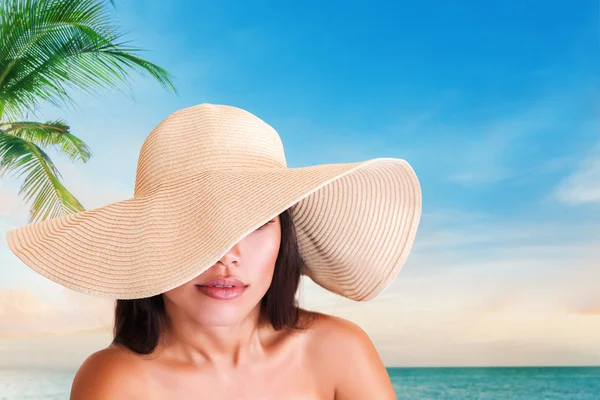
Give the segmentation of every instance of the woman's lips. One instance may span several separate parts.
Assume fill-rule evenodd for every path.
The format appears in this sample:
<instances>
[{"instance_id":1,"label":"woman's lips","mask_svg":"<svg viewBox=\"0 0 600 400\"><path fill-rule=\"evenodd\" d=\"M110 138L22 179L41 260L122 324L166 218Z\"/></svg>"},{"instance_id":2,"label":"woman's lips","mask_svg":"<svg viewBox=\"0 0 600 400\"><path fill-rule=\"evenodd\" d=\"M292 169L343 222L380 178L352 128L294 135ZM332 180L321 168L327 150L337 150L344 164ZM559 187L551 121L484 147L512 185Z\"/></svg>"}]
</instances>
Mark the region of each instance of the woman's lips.
<instances>
[{"instance_id":1,"label":"woman's lips","mask_svg":"<svg viewBox=\"0 0 600 400\"><path fill-rule=\"evenodd\" d=\"M212 298L224 300L236 298L240 296L246 290L246 286L233 287L229 288L225 288L209 286L196 285L196 288L201 292Z\"/></svg>"}]
</instances>

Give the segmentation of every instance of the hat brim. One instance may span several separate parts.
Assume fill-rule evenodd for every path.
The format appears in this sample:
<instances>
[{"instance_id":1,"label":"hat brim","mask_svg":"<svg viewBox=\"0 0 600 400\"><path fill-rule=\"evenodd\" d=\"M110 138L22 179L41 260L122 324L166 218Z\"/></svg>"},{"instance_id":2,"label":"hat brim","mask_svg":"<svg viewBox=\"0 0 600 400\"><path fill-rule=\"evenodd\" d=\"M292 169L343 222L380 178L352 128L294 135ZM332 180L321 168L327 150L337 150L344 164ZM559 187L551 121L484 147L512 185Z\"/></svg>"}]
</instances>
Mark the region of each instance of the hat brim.
<instances>
[{"instance_id":1,"label":"hat brim","mask_svg":"<svg viewBox=\"0 0 600 400\"><path fill-rule=\"evenodd\" d=\"M396 277L411 250L421 213L421 190L416 174L406 161L393 158L378 158L356 163L326 164L295 168L238 168L206 170L187 176L184 180L161 185L151 193L96 208L27 225L7 232L7 240L11 251L30 268L51 280L71 289L96 296L128 299L148 297L167 291L193 279L216 263L231 247L265 222L292 206L300 252L308 268L306 273L314 282L328 290L357 301L370 300L384 290Z\"/></svg>"}]
</instances>

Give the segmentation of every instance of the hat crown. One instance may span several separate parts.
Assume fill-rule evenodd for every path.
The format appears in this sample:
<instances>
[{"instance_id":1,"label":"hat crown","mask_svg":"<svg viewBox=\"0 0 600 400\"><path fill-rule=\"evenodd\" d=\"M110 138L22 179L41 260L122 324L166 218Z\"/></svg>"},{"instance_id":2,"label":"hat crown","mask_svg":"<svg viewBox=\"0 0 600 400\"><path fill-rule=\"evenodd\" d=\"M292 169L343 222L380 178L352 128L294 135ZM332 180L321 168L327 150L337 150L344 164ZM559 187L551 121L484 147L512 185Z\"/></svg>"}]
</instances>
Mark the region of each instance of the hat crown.
<instances>
[{"instance_id":1,"label":"hat crown","mask_svg":"<svg viewBox=\"0 0 600 400\"><path fill-rule=\"evenodd\" d=\"M134 192L135 197L150 193L163 183L207 169L250 168L287 168L283 145L279 135L274 128L250 112L233 106L204 103L176 111L170 114L153 129L143 143L139 155Z\"/></svg>"}]
</instances>

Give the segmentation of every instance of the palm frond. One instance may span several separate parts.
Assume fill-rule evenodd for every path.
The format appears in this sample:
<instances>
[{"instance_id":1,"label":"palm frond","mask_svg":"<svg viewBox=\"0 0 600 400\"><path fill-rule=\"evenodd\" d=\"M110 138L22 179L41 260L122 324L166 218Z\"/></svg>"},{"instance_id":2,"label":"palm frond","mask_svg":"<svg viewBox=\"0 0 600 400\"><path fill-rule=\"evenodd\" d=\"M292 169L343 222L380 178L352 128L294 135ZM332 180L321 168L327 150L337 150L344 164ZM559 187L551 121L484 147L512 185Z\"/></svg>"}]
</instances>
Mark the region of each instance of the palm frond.
<instances>
[{"instance_id":1,"label":"palm frond","mask_svg":"<svg viewBox=\"0 0 600 400\"><path fill-rule=\"evenodd\" d=\"M9 172L18 173L17 178L26 175L18 194L23 194L26 203L33 199L29 218L30 223L84 210L84 208L80 203L64 186L59 179L61 175L49 157L39 146L20 137L0 131L0 178Z\"/></svg>"},{"instance_id":2,"label":"palm frond","mask_svg":"<svg viewBox=\"0 0 600 400\"><path fill-rule=\"evenodd\" d=\"M4 118L13 119L35 106L41 99L57 104L73 102L67 92L67 88L74 88L89 93L96 94L108 88L120 88L129 82L131 71L146 72L168 89L177 92L171 76L166 70L135 55L140 49L128 46L120 40L124 34L115 28L116 24L104 4L96 0L5 0L0 6L0 102L4 110Z\"/></svg>"},{"instance_id":3,"label":"palm frond","mask_svg":"<svg viewBox=\"0 0 600 400\"><path fill-rule=\"evenodd\" d=\"M25 121L4 123L0 123L0 130L36 144L44 149L49 147L53 147L59 152L67 155L71 161L81 161L85 163L91 158L92 154L91 150L82 140L70 133L70 127L61 118L54 121L42 122Z\"/></svg>"}]
</instances>

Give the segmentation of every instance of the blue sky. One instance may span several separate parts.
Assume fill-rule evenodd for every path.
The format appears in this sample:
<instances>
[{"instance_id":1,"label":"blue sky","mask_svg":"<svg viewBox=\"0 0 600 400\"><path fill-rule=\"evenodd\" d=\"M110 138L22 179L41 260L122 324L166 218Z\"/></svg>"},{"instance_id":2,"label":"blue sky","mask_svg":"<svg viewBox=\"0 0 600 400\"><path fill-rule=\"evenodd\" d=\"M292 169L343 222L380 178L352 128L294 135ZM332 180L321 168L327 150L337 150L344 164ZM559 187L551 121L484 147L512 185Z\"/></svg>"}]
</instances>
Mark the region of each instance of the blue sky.
<instances>
[{"instance_id":1,"label":"blue sky","mask_svg":"<svg viewBox=\"0 0 600 400\"><path fill-rule=\"evenodd\" d=\"M518 5L502 2L424 2L408 5L401 2L346 2L340 3L304 2L300 5L257 2L174 2L119 3L118 9L124 25L136 32L136 43L153 50L155 60L176 73L182 96L168 104L185 105L199 101L232 102L251 109L277 127L290 150L289 163L295 165L331 160L343 162L378 156L407 157L421 175L429 207L457 207L503 213L531 212L531 204L543 196L557 179L569 173L574 161L597 141L597 124L593 119L597 111L598 70L598 12L596 2L582 2L580 7L568 7L566 2L523 2ZM351 148L334 153L315 150L314 137L334 147L341 141ZM453 190L458 183L467 190Z\"/></svg>"},{"instance_id":2,"label":"blue sky","mask_svg":"<svg viewBox=\"0 0 600 400\"><path fill-rule=\"evenodd\" d=\"M591 283L599 278L600 218L599 11L597 2L520 1L321 2L117 1L116 15L134 45L149 50L143 55L173 73L180 95L167 93L148 77L138 76L132 86L133 99L114 92L96 98L77 94L78 109L43 107L39 118L65 117L74 132L91 146L95 156L85 165L73 165L56 155L56 161L70 190L90 209L131 196L139 148L148 132L172 111L203 102L230 104L249 110L273 126L281 136L290 168L321 163L354 162L380 156L407 159L419 176L423 192L423 216L415 247L397 282L380 301L387 304L379 314L367 305L353 305L309 287L307 302L361 322L395 364L408 359L412 364L493 363L600 363L600 348L592 336L600 334L600 298ZM6 266L0 288L13 303L23 301L15 287L36 293L26 299L34 316L37 302L58 302L60 291L25 268L1 245L0 260ZM482 340L490 354L484 361L455 356L443 360L432 355L437 342L433 334L438 329L455 339L458 349L480 350ZM26 217L17 194L18 182L0 181L5 207L2 222L3 230L24 224ZM394 340L400 336L416 346L427 344L432 354L403 352ZM405 320L421 329L410 339L406 324L390 329L389 320ZM566 334L547 333L560 326L573 326ZM582 343L582 349L571 349L573 339ZM531 346L531 353L522 353L522 342ZM489 325L478 337L469 336ZM30 325L34 319L19 314ZM534 347L542 341L549 347Z\"/></svg>"}]
</instances>

